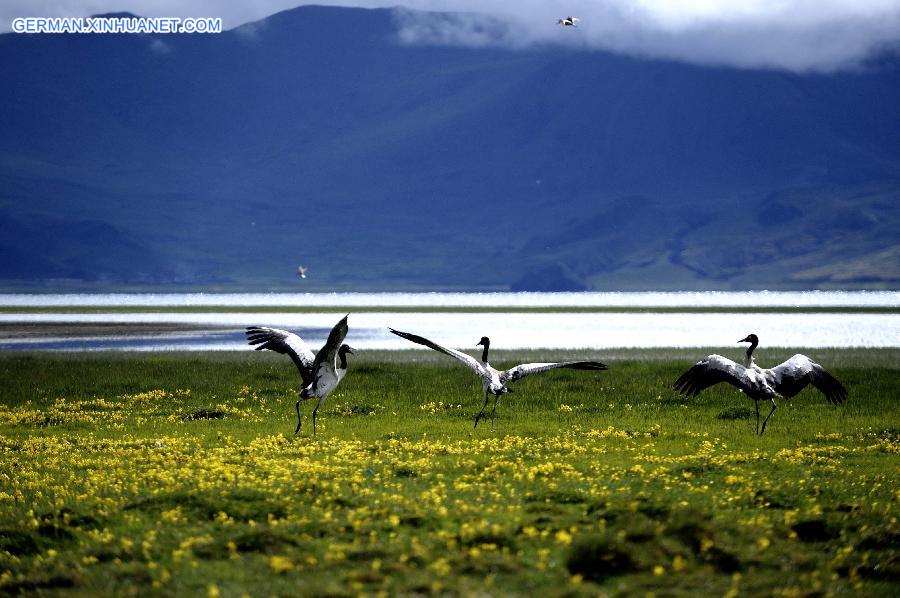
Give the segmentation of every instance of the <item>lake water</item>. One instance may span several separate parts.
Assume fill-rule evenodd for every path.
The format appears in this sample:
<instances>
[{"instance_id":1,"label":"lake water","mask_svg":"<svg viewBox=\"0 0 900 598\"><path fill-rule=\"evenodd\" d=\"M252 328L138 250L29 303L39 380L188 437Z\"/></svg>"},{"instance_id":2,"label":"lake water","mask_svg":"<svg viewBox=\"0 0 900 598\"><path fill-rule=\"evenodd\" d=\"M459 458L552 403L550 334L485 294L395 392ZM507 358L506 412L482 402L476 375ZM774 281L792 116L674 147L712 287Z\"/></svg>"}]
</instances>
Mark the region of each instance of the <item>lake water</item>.
<instances>
[{"instance_id":1,"label":"lake water","mask_svg":"<svg viewBox=\"0 0 900 598\"><path fill-rule=\"evenodd\" d=\"M0 350L248 350L242 329L249 325L264 325L294 330L313 347L319 347L340 315L333 313L228 312L202 313L165 312L169 306L348 306L350 313L348 343L359 349L401 349L417 347L389 333L387 327L414 332L451 347L472 348L482 335L490 336L495 349L526 349L535 348L584 349L729 346L752 331L760 336L763 347L900 347L900 313L741 313L741 306L795 307L804 306L854 307L859 306L900 307L900 292L851 292L758 293L505 293L188 294L66 295L0 295L0 306L151 306L160 308L149 313L0 313L0 325L7 327L71 323L74 330L86 325L165 325L171 330L165 333L131 333L123 335L39 336L28 338L0 337ZM582 313L575 312L473 313L407 312L397 313L366 311L365 306L570 307L734 307L735 313L638 312ZM183 325L186 330L171 332L172 325Z\"/></svg>"},{"instance_id":2,"label":"lake water","mask_svg":"<svg viewBox=\"0 0 900 598\"><path fill-rule=\"evenodd\" d=\"M0 294L0 306L283 306L300 307L328 306L369 307L373 306L476 307L728 307L748 306L769 307L827 306L831 307L900 306L900 291L815 291L793 292L754 291L750 292L593 292L525 293L157 293L71 294Z\"/></svg>"}]
</instances>

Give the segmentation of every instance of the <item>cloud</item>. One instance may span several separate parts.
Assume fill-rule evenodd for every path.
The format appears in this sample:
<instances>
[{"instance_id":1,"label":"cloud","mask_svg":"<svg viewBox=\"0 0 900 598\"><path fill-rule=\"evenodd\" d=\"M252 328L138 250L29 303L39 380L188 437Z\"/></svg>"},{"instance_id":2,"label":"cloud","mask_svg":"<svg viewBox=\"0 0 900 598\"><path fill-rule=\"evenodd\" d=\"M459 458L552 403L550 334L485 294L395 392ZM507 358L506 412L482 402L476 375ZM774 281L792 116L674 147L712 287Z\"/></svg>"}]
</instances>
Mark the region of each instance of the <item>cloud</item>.
<instances>
[{"instance_id":1,"label":"cloud","mask_svg":"<svg viewBox=\"0 0 900 598\"><path fill-rule=\"evenodd\" d=\"M266 22L262 20L257 21L251 21L234 28L234 31L237 36L245 41L252 42L258 41L262 32L266 26Z\"/></svg>"},{"instance_id":2,"label":"cloud","mask_svg":"<svg viewBox=\"0 0 900 598\"><path fill-rule=\"evenodd\" d=\"M518 48L554 45L607 50L632 55L747 68L769 67L800 71L829 71L857 66L874 53L900 48L900 0L427 0L361 0L339 1L320 0L317 4L390 8L402 1L405 7L397 10L398 38L402 43ZM127 11L147 16L210 16L223 18L226 28L233 28L303 3L296 0L254 0L230 4L202 0L7 0L0 8L0 31L9 31L12 18L23 16L76 16L115 11ZM557 19L570 14L581 18L578 28L556 26ZM251 39L260 32L252 26L241 31Z\"/></svg>"},{"instance_id":3,"label":"cloud","mask_svg":"<svg viewBox=\"0 0 900 598\"><path fill-rule=\"evenodd\" d=\"M149 49L153 52L157 54L167 54L172 52L172 48L170 45L158 38L154 38L149 45Z\"/></svg>"},{"instance_id":4,"label":"cloud","mask_svg":"<svg viewBox=\"0 0 900 598\"><path fill-rule=\"evenodd\" d=\"M404 43L510 47L517 48L548 44L607 50L631 55L680 60L694 63L752 68L778 68L799 71L829 71L855 67L874 53L900 48L900 0L577 0L570 2L523 0L518 2L457 0L451 4L458 11L453 16L406 10L398 11L399 37ZM578 28L556 26L557 18L569 15L581 17ZM451 2L411 2L432 10L448 9Z\"/></svg>"}]
</instances>

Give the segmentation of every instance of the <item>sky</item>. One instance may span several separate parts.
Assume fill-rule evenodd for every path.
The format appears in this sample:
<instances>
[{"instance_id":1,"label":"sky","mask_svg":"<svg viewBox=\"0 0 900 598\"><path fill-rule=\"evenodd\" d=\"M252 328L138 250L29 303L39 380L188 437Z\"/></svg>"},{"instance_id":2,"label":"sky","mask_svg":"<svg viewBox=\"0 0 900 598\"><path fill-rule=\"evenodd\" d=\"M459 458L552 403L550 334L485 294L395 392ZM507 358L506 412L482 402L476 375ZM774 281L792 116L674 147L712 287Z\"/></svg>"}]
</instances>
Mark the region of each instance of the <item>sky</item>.
<instances>
[{"instance_id":1,"label":"sky","mask_svg":"<svg viewBox=\"0 0 900 598\"><path fill-rule=\"evenodd\" d=\"M744 68L776 68L797 71L831 71L855 68L874 53L900 49L900 0L431 0L332 2L321 0L315 4L374 7L394 7L401 3L410 10L398 10L399 39L404 43L527 48L543 44L558 44L614 51L624 54ZM32 16L84 16L97 13L126 11L145 16L189 17L196 16L221 17L228 29L304 3L293 0L250 0L246 2L228 3L194 0L5 0L0 7L0 31L10 31L12 18ZM571 15L581 18L577 28L556 26L558 18ZM453 11L451 18L419 11Z\"/></svg>"}]
</instances>

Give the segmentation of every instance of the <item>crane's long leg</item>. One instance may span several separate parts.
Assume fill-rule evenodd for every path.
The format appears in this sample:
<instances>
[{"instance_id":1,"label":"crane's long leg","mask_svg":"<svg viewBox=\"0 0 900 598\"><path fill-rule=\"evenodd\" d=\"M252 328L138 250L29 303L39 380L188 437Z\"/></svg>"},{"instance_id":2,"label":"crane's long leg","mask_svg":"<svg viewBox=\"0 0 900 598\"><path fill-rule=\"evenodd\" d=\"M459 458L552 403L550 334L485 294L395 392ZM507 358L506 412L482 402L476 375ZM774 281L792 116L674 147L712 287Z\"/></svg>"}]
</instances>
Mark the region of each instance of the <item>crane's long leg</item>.
<instances>
[{"instance_id":1,"label":"crane's long leg","mask_svg":"<svg viewBox=\"0 0 900 598\"><path fill-rule=\"evenodd\" d=\"M474 428L477 428L477 425L483 414L488 402L489 394L486 390L484 396L484 401L482 407L480 411L476 416L474 424Z\"/></svg>"},{"instance_id":2,"label":"crane's long leg","mask_svg":"<svg viewBox=\"0 0 900 598\"><path fill-rule=\"evenodd\" d=\"M316 417L317 411L322 401L322 397L319 397L317 401L316 405L312 413L313 429L313 435L317 434L316 433Z\"/></svg>"},{"instance_id":3,"label":"crane's long leg","mask_svg":"<svg viewBox=\"0 0 900 598\"><path fill-rule=\"evenodd\" d=\"M754 401L756 412L756 434L759 435L760 420L759 407L759 401L755 400Z\"/></svg>"},{"instance_id":4,"label":"crane's long leg","mask_svg":"<svg viewBox=\"0 0 900 598\"><path fill-rule=\"evenodd\" d=\"M777 405L774 398L772 398L771 401L773 406L772 409L769 414L765 419L763 422L762 430L759 434L763 434L766 428L766 423L777 408Z\"/></svg>"},{"instance_id":5,"label":"crane's long leg","mask_svg":"<svg viewBox=\"0 0 900 598\"><path fill-rule=\"evenodd\" d=\"M495 415L496 411L501 395L499 394L495 396L495 399L491 414L491 426L493 430L493 428L495 419Z\"/></svg>"},{"instance_id":6,"label":"crane's long leg","mask_svg":"<svg viewBox=\"0 0 900 598\"><path fill-rule=\"evenodd\" d=\"M300 407L301 400L298 400L295 405L296 413L297 413L298 421L294 434L295 435L299 434L301 430L302 422Z\"/></svg>"}]
</instances>

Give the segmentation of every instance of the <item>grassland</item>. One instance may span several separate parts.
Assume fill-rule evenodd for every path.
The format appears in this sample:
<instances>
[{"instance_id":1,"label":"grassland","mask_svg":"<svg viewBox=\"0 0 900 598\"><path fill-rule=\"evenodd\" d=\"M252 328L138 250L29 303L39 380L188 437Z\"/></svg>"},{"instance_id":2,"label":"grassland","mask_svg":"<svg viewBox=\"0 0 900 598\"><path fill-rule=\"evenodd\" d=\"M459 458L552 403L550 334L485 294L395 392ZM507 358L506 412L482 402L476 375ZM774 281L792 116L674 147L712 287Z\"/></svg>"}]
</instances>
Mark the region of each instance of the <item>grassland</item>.
<instances>
[{"instance_id":1,"label":"grassland","mask_svg":"<svg viewBox=\"0 0 900 598\"><path fill-rule=\"evenodd\" d=\"M478 381L464 368L426 351L361 353L341 388L320 411L318 437L293 436L296 376L284 356L251 352L198 354L0 354L0 593L271 595L443 594L546 595L897 595L900 590L900 401L900 350L809 350L851 389L851 401L835 409L812 389L781 405L763 437L755 436L752 403L730 388L715 388L691 402L680 399L668 385L704 351L606 351L599 355L611 368L600 374L564 371L522 380L500 406L495 424L472 429L471 419L480 402ZM561 352L496 352L497 365L525 359L573 357ZM766 363L790 356L792 350L766 350Z\"/></svg>"}]
</instances>

